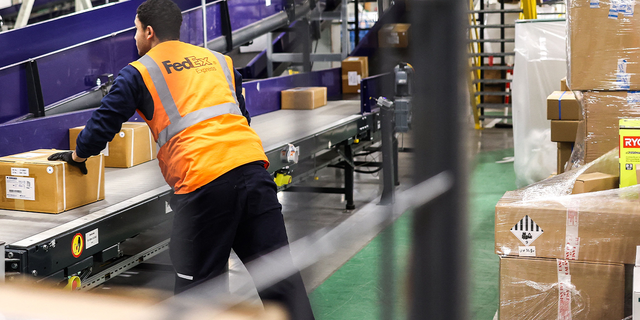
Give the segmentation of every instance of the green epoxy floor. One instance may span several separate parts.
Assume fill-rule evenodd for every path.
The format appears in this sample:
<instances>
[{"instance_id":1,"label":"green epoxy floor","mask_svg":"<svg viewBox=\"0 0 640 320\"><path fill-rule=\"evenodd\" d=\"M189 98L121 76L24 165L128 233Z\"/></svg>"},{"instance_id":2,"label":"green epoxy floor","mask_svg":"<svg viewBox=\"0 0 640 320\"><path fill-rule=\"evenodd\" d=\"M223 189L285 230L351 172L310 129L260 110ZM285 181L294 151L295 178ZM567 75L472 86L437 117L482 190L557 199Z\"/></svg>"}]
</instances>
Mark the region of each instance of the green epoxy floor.
<instances>
[{"instance_id":1,"label":"green epoxy floor","mask_svg":"<svg viewBox=\"0 0 640 320\"><path fill-rule=\"evenodd\" d=\"M470 179L469 223L470 241L469 247L470 257L470 313L471 319L492 319L498 307L498 277L499 271L498 258L494 251L494 207L505 191L516 189L513 162L496 163L504 158L513 156L513 149L505 149L478 153L473 164L473 173ZM310 295L316 319L321 320L380 319L380 306L379 299L381 285L379 276L382 235L378 236L339 269L315 290ZM398 219L386 232L391 229L395 245L395 270L396 295L394 319L405 319L405 296L408 273L406 271L410 240L411 213L407 213Z\"/></svg>"}]
</instances>

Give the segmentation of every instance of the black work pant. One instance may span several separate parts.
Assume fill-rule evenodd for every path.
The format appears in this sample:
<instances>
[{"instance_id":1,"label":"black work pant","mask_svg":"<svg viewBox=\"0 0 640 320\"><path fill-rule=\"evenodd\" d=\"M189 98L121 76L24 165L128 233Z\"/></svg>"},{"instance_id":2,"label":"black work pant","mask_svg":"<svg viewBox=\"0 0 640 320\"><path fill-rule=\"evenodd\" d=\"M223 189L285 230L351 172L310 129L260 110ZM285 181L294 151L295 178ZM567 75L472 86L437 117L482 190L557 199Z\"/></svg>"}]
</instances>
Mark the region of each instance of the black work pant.
<instances>
[{"instance_id":1,"label":"black work pant","mask_svg":"<svg viewBox=\"0 0 640 320\"><path fill-rule=\"evenodd\" d=\"M288 244L281 207L276 195L277 189L272 177L265 169L261 162L254 162L236 168L197 190L187 194L175 194L170 201L175 214L170 246L170 256L176 272L175 292L179 293L225 272L231 248L245 264L252 260ZM293 276L283 280L265 290L258 291L262 300L281 303L290 313L292 319L313 319L312 310L300 275L297 271ZM288 260L282 263L293 265L289 255Z\"/></svg>"}]
</instances>

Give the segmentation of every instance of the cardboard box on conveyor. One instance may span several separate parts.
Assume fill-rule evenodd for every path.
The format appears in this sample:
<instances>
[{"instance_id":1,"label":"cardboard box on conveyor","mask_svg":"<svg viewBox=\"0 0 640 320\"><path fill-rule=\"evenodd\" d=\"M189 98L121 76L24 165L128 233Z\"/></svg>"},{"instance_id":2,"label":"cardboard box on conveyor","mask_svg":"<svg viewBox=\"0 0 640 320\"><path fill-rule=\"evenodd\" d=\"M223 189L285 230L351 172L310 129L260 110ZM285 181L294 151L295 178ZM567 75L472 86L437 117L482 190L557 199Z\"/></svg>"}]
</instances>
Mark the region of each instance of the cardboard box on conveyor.
<instances>
[{"instance_id":1,"label":"cardboard box on conveyor","mask_svg":"<svg viewBox=\"0 0 640 320\"><path fill-rule=\"evenodd\" d=\"M0 204L0 209L27 211L49 213L58 213L104 199L104 163L102 155L90 157L86 162L88 173L87 175L82 174L78 168L69 165L63 161L47 161L48 156L62 150L44 149L39 149L33 151L4 157L0 157Z\"/></svg>"},{"instance_id":2,"label":"cardboard box on conveyor","mask_svg":"<svg viewBox=\"0 0 640 320\"><path fill-rule=\"evenodd\" d=\"M342 87L342 93L360 93L360 84L362 79L369 77L368 57L359 57L355 56L353 57L349 57L342 61L341 65Z\"/></svg>"},{"instance_id":3,"label":"cardboard box on conveyor","mask_svg":"<svg viewBox=\"0 0 640 320\"><path fill-rule=\"evenodd\" d=\"M128 168L155 159L157 152L157 146L150 130L147 124L143 122L125 122L122 126L121 131L115 135L111 142L108 143L106 147L102 152L105 159L105 167ZM69 129L69 137L70 149L74 150L76 146L76 140L84 126L74 127Z\"/></svg>"},{"instance_id":4,"label":"cardboard box on conveyor","mask_svg":"<svg viewBox=\"0 0 640 320\"><path fill-rule=\"evenodd\" d=\"M297 88L289 89L281 91L281 109L286 110L286 109L309 110L315 109L327 105L327 87L299 87Z\"/></svg>"}]
</instances>

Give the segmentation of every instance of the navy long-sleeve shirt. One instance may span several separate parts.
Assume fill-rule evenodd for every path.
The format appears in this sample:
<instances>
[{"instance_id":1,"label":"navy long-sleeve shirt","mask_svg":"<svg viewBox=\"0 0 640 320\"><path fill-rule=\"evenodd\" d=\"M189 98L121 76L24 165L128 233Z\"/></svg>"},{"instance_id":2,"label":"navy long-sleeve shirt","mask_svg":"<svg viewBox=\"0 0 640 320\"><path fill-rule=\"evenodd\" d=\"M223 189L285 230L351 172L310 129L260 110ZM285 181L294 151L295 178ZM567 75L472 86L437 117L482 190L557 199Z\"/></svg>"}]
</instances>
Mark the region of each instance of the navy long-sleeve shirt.
<instances>
[{"instance_id":1,"label":"navy long-sleeve shirt","mask_svg":"<svg viewBox=\"0 0 640 320\"><path fill-rule=\"evenodd\" d=\"M120 71L113 84L110 91L101 101L101 105L93 114L76 140L76 153L78 157L85 158L99 154L121 129L123 123L127 121L139 110L149 120L153 118L154 108L153 100L138 70L128 64ZM236 94L240 109L250 125L250 116L245 106L245 101L242 95L242 76L235 70L235 80Z\"/></svg>"}]
</instances>

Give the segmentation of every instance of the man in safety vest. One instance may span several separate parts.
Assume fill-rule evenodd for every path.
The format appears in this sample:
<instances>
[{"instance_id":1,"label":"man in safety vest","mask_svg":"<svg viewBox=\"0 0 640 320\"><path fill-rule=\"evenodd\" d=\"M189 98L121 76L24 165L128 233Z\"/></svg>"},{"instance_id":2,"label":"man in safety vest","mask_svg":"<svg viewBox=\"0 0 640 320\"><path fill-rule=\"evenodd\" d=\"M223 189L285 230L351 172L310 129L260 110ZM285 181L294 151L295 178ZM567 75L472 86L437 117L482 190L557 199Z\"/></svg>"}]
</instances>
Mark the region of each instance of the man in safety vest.
<instances>
[{"instance_id":1,"label":"man in safety vest","mask_svg":"<svg viewBox=\"0 0 640 320\"><path fill-rule=\"evenodd\" d=\"M179 41L182 16L179 7L170 0L147 0L138 7L135 22L136 29L135 40L140 58L122 69L109 92L77 138L76 150L52 155L49 160L64 160L86 173L84 162L90 156L99 154L120 129L122 124L138 112L148 124L159 146L157 158L164 178L175 191L170 203L175 214L170 246L170 256L176 271L175 293L181 292L225 272L228 259L232 248L245 263L289 244L280 207L276 194L276 186L271 176L266 170L269 164L258 135L249 125L250 120L242 93L242 78L234 68L230 58L219 53ZM300 274L296 274L259 293L262 299L280 302L286 306L293 319L314 319ZM287 256L283 264L292 265L291 257Z\"/></svg>"}]
</instances>

